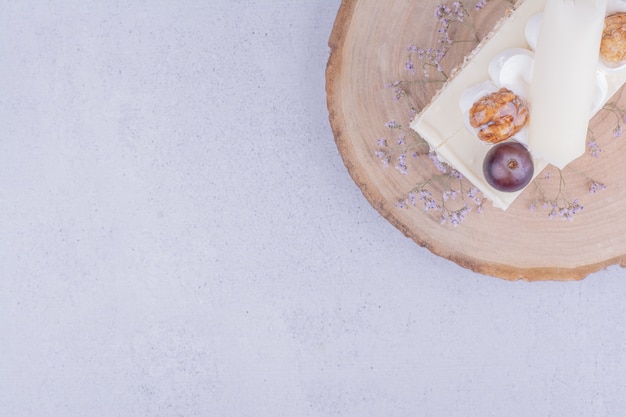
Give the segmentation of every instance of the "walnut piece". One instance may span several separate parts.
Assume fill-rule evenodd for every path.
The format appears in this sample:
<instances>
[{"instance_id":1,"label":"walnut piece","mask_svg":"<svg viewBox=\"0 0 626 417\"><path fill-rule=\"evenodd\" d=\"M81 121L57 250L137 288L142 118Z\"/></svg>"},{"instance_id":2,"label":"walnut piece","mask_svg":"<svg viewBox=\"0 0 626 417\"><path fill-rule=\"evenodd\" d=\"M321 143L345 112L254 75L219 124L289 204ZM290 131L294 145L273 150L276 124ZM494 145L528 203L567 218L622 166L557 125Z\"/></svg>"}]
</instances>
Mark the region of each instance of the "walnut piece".
<instances>
[{"instance_id":1,"label":"walnut piece","mask_svg":"<svg viewBox=\"0 0 626 417\"><path fill-rule=\"evenodd\" d=\"M605 62L613 64L626 60L626 13L618 13L607 17L605 20L604 28L601 41L600 52L602 58Z\"/></svg>"},{"instance_id":2,"label":"walnut piece","mask_svg":"<svg viewBox=\"0 0 626 417\"><path fill-rule=\"evenodd\" d=\"M523 99L511 91L505 88L501 89L482 98L473 104L469 114L471 126L478 129L478 135L479 139L493 144L501 142L511 137L520 131L529 119L529 111Z\"/></svg>"}]
</instances>

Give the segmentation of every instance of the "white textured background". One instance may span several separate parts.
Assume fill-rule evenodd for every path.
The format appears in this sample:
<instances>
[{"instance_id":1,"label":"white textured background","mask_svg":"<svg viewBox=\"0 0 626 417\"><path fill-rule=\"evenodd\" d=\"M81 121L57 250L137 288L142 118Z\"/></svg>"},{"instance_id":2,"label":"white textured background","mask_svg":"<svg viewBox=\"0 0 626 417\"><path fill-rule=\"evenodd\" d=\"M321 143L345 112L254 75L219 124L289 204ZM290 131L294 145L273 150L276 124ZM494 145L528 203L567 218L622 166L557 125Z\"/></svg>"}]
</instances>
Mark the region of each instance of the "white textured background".
<instances>
[{"instance_id":1,"label":"white textured background","mask_svg":"<svg viewBox=\"0 0 626 417\"><path fill-rule=\"evenodd\" d=\"M576 283L512 283L472 273L433 255L406 239L371 208L346 172L333 141L326 110L324 71L329 52L327 42L340 0L265 0L1 1L0 11L0 416L229 416L615 416L626 409L626 272L615 266Z\"/></svg>"}]
</instances>

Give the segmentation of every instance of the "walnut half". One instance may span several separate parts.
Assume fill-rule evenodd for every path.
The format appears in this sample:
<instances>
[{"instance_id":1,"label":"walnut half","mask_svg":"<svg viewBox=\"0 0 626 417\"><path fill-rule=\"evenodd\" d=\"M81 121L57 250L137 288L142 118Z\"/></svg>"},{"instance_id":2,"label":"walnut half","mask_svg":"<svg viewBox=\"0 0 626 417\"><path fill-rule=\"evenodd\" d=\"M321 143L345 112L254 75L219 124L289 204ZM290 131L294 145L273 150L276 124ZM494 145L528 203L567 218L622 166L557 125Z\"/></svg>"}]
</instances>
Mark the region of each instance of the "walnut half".
<instances>
[{"instance_id":1,"label":"walnut half","mask_svg":"<svg viewBox=\"0 0 626 417\"><path fill-rule=\"evenodd\" d=\"M499 90L483 97L474 104L470 110L469 117L471 126L478 129L478 138L484 141L495 144L503 141L518 133L529 120L529 111L523 99L504 87Z\"/></svg>"},{"instance_id":2,"label":"walnut half","mask_svg":"<svg viewBox=\"0 0 626 417\"><path fill-rule=\"evenodd\" d=\"M606 17L600 47L600 53L603 60L608 63L616 64L622 61L626 60L626 13L619 13Z\"/></svg>"}]
</instances>

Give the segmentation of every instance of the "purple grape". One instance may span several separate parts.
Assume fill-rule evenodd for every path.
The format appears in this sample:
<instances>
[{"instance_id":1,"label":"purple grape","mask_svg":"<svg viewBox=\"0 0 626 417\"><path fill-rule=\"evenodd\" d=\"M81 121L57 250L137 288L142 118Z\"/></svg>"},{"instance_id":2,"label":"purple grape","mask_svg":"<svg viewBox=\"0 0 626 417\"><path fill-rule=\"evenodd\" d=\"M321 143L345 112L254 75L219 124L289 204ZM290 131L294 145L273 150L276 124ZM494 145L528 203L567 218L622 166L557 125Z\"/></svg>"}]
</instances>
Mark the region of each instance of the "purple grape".
<instances>
[{"instance_id":1,"label":"purple grape","mask_svg":"<svg viewBox=\"0 0 626 417\"><path fill-rule=\"evenodd\" d=\"M499 191L510 192L515 192L525 187L529 183L533 176L534 170L534 165L530 153L525 146L515 141L506 141L495 145L488 151L483 162L483 173L487 182L494 188Z\"/></svg>"}]
</instances>

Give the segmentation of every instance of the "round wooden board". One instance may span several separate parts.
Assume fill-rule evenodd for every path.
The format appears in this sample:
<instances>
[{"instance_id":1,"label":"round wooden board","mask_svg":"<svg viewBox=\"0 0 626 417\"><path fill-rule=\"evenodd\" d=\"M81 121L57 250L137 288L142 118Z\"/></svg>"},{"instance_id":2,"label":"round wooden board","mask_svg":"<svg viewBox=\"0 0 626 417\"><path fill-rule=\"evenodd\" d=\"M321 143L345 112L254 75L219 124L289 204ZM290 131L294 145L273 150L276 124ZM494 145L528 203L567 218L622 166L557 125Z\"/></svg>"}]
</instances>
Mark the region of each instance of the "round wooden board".
<instances>
[{"instance_id":1,"label":"round wooden board","mask_svg":"<svg viewBox=\"0 0 626 417\"><path fill-rule=\"evenodd\" d=\"M503 211L486 202L481 213L472 211L458 227L441 223L439 215L431 211L425 212L420 206L399 208L396 204L418 184L436 173L434 165L427 157L408 158L408 173L404 175L392 165L385 168L376 154L379 138L395 139L386 122L393 120L406 127L412 118L405 100L397 100L388 85L398 80L416 79L423 75L420 70L415 75L406 69L407 45L436 46L438 37L438 23L434 16L436 0L343 0L329 42L331 53L326 74L327 100L331 124L339 151L350 174L372 206L408 237L437 254L473 271L510 280L576 280L614 264L626 265L626 223L621 217L626 211L626 190L623 159L626 137L614 138L613 133L618 119L613 112L602 110L590 123L603 151L596 158L588 153L563 169L563 196L572 202L576 197L585 208L570 221L547 216L550 210L538 206L533 212L528 208L537 196L537 188L529 186L507 211ZM465 3L479 40L484 38L512 6L504 0L491 0L483 10L474 11L474 3ZM406 88L407 97L419 112L442 85L435 83L415 83ZM444 68L447 72L459 64L476 44L458 43L446 54ZM452 39L465 39L473 34L466 25L450 25ZM549 171L551 179L544 181L547 187L559 187L559 170L549 167L539 175L543 179ZM606 184L606 189L593 195L588 191L591 179ZM621 103L621 91L610 101Z\"/></svg>"}]
</instances>

